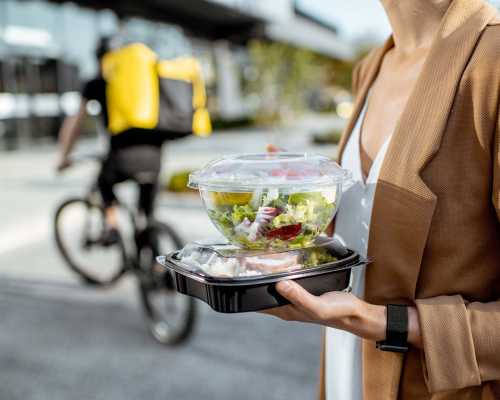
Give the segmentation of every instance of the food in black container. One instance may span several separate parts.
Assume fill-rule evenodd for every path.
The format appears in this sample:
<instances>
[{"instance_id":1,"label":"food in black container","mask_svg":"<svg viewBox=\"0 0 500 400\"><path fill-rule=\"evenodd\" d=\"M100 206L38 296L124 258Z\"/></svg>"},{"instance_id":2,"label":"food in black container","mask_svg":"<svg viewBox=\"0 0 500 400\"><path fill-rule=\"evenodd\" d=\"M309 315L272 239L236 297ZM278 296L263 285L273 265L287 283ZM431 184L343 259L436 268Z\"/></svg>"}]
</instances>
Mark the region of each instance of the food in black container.
<instances>
[{"instance_id":1,"label":"food in black container","mask_svg":"<svg viewBox=\"0 0 500 400\"><path fill-rule=\"evenodd\" d=\"M311 246L297 250L263 251L242 249L230 244L223 244L195 242L176 252L158 258L158 262L169 270L172 274L176 290L183 294L195 297L205 302L218 312L227 313L237 313L262 310L288 304L288 301L278 294L275 288L276 283L282 280L294 280L314 295L320 295L326 292L346 290L349 286L350 275L352 268L364 266L369 262L355 252L345 247L335 240L321 236Z\"/></svg>"},{"instance_id":2,"label":"food in black container","mask_svg":"<svg viewBox=\"0 0 500 400\"><path fill-rule=\"evenodd\" d=\"M207 213L214 224L226 240L224 244L210 243L193 243L181 250L159 258L159 262L171 271L178 292L203 300L217 311L227 313L256 311L288 304L286 300L276 292L275 284L282 280L294 280L314 295L348 289L352 268L364 265L368 262L354 251L347 249L338 242L321 235L333 219L340 204L343 190L350 180L350 173L328 158L318 155L303 153L262 153L229 156L209 163L205 168L190 175L189 186L199 190Z\"/></svg>"}]
</instances>

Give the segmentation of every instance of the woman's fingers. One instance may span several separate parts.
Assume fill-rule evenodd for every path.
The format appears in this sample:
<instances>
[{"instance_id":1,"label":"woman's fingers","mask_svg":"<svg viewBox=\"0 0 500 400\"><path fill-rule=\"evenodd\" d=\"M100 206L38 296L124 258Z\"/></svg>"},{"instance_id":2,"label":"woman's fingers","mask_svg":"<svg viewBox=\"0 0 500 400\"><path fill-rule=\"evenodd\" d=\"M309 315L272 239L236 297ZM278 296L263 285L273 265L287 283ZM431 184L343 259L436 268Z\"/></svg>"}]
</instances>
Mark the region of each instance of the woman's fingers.
<instances>
[{"instance_id":1,"label":"woman's fingers","mask_svg":"<svg viewBox=\"0 0 500 400\"><path fill-rule=\"evenodd\" d=\"M261 313L274 316L284 320L291 321L311 322L325 324L328 316L325 312L327 309L324 299L313 295L306 290L294 281L282 281L277 283L276 288L279 293L292 304L263 311Z\"/></svg>"},{"instance_id":2,"label":"woman's fingers","mask_svg":"<svg viewBox=\"0 0 500 400\"><path fill-rule=\"evenodd\" d=\"M298 284L292 281L281 281L276 286L279 293L297 307L308 314L318 318L322 317L323 304L320 298L311 294Z\"/></svg>"},{"instance_id":3,"label":"woman's fingers","mask_svg":"<svg viewBox=\"0 0 500 400\"><path fill-rule=\"evenodd\" d=\"M296 308L295 306L291 305L286 305L288 306L283 306L266 310L260 311L260 313L273 316L286 321L294 321L309 322L309 318L301 311Z\"/></svg>"}]
</instances>

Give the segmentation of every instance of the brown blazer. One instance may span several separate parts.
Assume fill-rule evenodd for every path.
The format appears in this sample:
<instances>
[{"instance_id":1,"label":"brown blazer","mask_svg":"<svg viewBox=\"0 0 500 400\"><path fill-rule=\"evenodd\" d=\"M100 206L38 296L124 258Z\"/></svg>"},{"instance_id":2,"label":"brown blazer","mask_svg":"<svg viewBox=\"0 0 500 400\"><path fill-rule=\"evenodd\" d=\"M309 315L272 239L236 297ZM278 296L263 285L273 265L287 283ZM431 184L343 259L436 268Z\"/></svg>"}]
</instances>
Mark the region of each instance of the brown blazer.
<instances>
[{"instance_id":1,"label":"brown blazer","mask_svg":"<svg viewBox=\"0 0 500 400\"><path fill-rule=\"evenodd\" d=\"M369 255L374 261L366 270L366 301L379 304L399 302L417 305L423 335L424 351L413 349L405 356L378 351L372 341L363 342L363 374L364 400L463 399L493 399L491 382L500 380L500 132L499 114L500 94L500 26L496 9L481 0L454 0L444 19L424 67L395 131L382 168L376 191L370 232ZM394 44L391 37L383 47L370 53L354 71L353 86L356 98L353 116L340 143L340 158L362 108L366 95L376 76L384 55Z\"/></svg>"}]
</instances>

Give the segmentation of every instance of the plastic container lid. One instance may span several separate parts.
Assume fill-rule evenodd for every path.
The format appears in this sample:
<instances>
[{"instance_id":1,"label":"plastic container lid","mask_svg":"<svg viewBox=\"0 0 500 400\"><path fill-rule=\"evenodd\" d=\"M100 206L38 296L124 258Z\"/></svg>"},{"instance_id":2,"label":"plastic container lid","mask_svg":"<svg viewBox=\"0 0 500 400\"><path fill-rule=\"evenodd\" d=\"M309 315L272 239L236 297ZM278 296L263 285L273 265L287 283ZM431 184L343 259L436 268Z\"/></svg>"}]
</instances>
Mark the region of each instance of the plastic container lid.
<instances>
[{"instance_id":1,"label":"plastic container lid","mask_svg":"<svg viewBox=\"0 0 500 400\"><path fill-rule=\"evenodd\" d=\"M338 164L327 157L321 155L304 153L282 153L269 153L241 154L224 157L210 163L202 169L191 174L188 183L189 188L210 190L220 192L251 192L257 189L273 189L297 191L315 191L321 188L341 183L350 178L350 173L346 170L342 169Z\"/></svg>"},{"instance_id":2,"label":"plastic container lid","mask_svg":"<svg viewBox=\"0 0 500 400\"><path fill-rule=\"evenodd\" d=\"M320 267L336 263L339 257L345 257L349 252L336 241L327 237L319 237L313 245L302 249L283 251L256 251L241 249L230 244L209 242L196 242L189 244L180 251L178 256L183 265L193 270L215 277L237 278L258 276L289 272Z\"/></svg>"}]
</instances>

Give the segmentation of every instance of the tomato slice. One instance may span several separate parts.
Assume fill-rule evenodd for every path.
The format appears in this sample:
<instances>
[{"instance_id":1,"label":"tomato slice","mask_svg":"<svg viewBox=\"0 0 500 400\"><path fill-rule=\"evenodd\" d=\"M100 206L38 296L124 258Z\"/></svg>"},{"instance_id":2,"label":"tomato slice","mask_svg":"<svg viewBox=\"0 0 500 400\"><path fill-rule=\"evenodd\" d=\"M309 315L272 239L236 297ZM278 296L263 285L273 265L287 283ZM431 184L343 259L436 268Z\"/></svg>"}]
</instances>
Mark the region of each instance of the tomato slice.
<instances>
[{"instance_id":1,"label":"tomato slice","mask_svg":"<svg viewBox=\"0 0 500 400\"><path fill-rule=\"evenodd\" d=\"M279 228L274 229L266 233L266 237L269 239L273 239L277 238L283 240L289 240L293 239L301 233L302 227L301 223L296 224L284 226Z\"/></svg>"},{"instance_id":2,"label":"tomato slice","mask_svg":"<svg viewBox=\"0 0 500 400\"><path fill-rule=\"evenodd\" d=\"M287 175L287 171L283 169L275 169L270 172L271 176L276 177L286 177Z\"/></svg>"}]
</instances>

